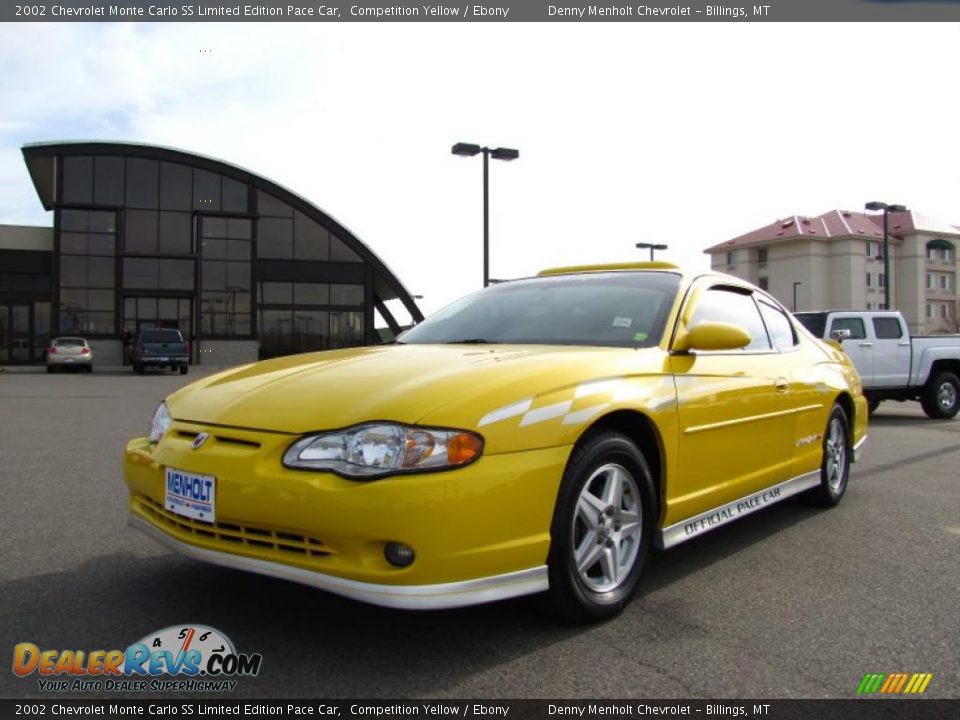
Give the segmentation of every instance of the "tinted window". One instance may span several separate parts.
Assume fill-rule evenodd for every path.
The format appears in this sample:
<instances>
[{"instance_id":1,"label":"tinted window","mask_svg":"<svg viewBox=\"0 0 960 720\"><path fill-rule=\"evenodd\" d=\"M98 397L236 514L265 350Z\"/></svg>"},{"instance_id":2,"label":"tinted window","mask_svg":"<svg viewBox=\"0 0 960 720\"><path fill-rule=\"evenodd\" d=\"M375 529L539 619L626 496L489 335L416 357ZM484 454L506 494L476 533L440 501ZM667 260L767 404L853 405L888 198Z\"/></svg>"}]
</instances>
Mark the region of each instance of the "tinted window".
<instances>
[{"instance_id":1,"label":"tinted window","mask_svg":"<svg viewBox=\"0 0 960 720\"><path fill-rule=\"evenodd\" d=\"M53 341L53 345L59 347L85 347L85 339L79 338L63 337L65 338L57 338Z\"/></svg>"},{"instance_id":2,"label":"tinted window","mask_svg":"<svg viewBox=\"0 0 960 720\"><path fill-rule=\"evenodd\" d=\"M724 288L710 288L699 299L693 316L690 323L691 328L702 322L721 322L735 325L747 331L751 337L751 343L742 349L746 351L771 349L767 333L752 295Z\"/></svg>"},{"instance_id":3,"label":"tinted window","mask_svg":"<svg viewBox=\"0 0 960 720\"><path fill-rule=\"evenodd\" d=\"M94 202L99 205L110 205L119 206L123 204L123 190L124 162L122 157L95 157L95 179Z\"/></svg>"},{"instance_id":4,"label":"tinted window","mask_svg":"<svg viewBox=\"0 0 960 720\"><path fill-rule=\"evenodd\" d=\"M179 330L163 329L161 330L146 330L141 333L141 341L149 343L161 343L182 342L183 340Z\"/></svg>"},{"instance_id":5,"label":"tinted window","mask_svg":"<svg viewBox=\"0 0 960 720\"><path fill-rule=\"evenodd\" d=\"M896 339L902 336L902 329L898 319L891 317L876 317L872 319L875 334L878 339Z\"/></svg>"},{"instance_id":6,"label":"tinted window","mask_svg":"<svg viewBox=\"0 0 960 720\"><path fill-rule=\"evenodd\" d=\"M779 309L760 299L758 303L766 327L775 348L782 350L786 350L796 346L797 340L793 327L787 316Z\"/></svg>"},{"instance_id":7,"label":"tinted window","mask_svg":"<svg viewBox=\"0 0 960 720\"><path fill-rule=\"evenodd\" d=\"M831 332L838 330L849 330L851 334L848 339L863 339L866 337L864 321L860 318L835 318L831 325Z\"/></svg>"},{"instance_id":8,"label":"tinted window","mask_svg":"<svg viewBox=\"0 0 960 720\"><path fill-rule=\"evenodd\" d=\"M131 158L127 162L126 195L126 205L134 207L155 209L158 205L159 183L159 163L154 160Z\"/></svg>"},{"instance_id":9,"label":"tinted window","mask_svg":"<svg viewBox=\"0 0 960 720\"><path fill-rule=\"evenodd\" d=\"M823 313L797 313L794 317L816 337L823 338L825 333L827 315Z\"/></svg>"},{"instance_id":10,"label":"tinted window","mask_svg":"<svg viewBox=\"0 0 960 720\"><path fill-rule=\"evenodd\" d=\"M494 343L524 343L632 347L652 346L660 341L667 313L677 292L679 277L675 274L652 272L609 272L539 278L500 284L467 296L440 311L404 335L403 343L449 343L479 341ZM334 313L331 317L331 336L340 336L341 330L355 332L355 313Z\"/></svg>"}]
</instances>

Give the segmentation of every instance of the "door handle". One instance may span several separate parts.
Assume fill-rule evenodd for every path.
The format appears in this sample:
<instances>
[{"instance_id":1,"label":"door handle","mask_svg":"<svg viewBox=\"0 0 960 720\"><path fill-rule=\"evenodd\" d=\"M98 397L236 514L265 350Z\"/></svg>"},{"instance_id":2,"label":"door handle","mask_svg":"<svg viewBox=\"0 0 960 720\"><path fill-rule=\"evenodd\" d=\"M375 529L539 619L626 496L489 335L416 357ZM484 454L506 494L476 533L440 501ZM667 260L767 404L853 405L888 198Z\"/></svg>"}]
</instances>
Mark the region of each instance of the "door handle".
<instances>
[{"instance_id":1,"label":"door handle","mask_svg":"<svg viewBox=\"0 0 960 720\"><path fill-rule=\"evenodd\" d=\"M898 343L898 346L901 347L910 347L911 343L908 341L904 341L906 342L902 342Z\"/></svg>"},{"instance_id":2,"label":"door handle","mask_svg":"<svg viewBox=\"0 0 960 720\"><path fill-rule=\"evenodd\" d=\"M778 393L783 393L787 392L789 388L789 384L787 380L783 378L777 378L774 382L774 387Z\"/></svg>"},{"instance_id":3,"label":"door handle","mask_svg":"<svg viewBox=\"0 0 960 720\"><path fill-rule=\"evenodd\" d=\"M872 347L874 343L866 342L862 342L857 344L861 347Z\"/></svg>"}]
</instances>

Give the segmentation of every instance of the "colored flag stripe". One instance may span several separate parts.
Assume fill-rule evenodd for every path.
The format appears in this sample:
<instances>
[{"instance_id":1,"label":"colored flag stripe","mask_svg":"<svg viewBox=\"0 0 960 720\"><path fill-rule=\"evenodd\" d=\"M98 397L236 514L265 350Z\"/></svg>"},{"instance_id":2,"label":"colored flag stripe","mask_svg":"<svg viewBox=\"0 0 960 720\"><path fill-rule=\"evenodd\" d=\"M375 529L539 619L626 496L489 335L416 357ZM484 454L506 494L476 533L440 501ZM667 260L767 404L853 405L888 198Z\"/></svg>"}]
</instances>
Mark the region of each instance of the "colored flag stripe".
<instances>
[{"instance_id":1,"label":"colored flag stripe","mask_svg":"<svg viewBox=\"0 0 960 720\"><path fill-rule=\"evenodd\" d=\"M914 691L918 693L923 693L932 679L933 675L932 673L927 673L918 689Z\"/></svg>"},{"instance_id":2,"label":"colored flag stripe","mask_svg":"<svg viewBox=\"0 0 960 720\"><path fill-rule=\"evenodd\" d=\"M921 675L914 673L911 677L904 691L905 694L909 694L913 693L915 688L920 684Z\"/></svg>"},{"instance_id":3,"label":"colored flag stripe","mask_svg":"<svg viewBox=\"0 0 960 720\"><path fill-rule=\"evenodd\" d=\"M873 675L873 680L868 688L867 693L876 693L879 689L883 681L886 676L878 673Z\"/></svg>"},{"instance_id":4,"label":"colored flag stripe","mask_svg":"<svg viewBox=\"0 0 960 720\"><path fill-rule=\"evenodd\" d=\"M891 691L895 693L900 693L909 676L907 673L902 673L899 678L899 682L897 682L895 688Z\"/></svg>"}]
</instances>

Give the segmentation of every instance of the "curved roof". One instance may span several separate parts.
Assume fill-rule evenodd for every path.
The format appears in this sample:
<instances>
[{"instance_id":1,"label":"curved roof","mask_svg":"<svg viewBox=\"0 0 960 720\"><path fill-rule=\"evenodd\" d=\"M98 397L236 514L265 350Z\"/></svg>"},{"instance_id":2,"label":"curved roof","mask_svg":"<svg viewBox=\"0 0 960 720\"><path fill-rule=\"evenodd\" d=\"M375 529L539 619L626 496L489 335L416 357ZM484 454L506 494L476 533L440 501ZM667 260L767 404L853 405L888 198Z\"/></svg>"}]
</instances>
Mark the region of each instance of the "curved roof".
<instances>
[{"instance_id":1,"label":"curved roof","mask_svg":"<svg viewBox=\"0 0 960 720\"><path fill-rule=\"evenodd\" d=\"M28 143L21 149L36 190L45 209L51 211L56 200L56 156L106 155L145 158L178 163L220 174L250 185L279 199L318 223L336 236L372 268L375 274L375 292L379 301L400 299L416 323L424 318L409 292L381 259L346 227L330 215L301 196L271 180L238 166L209 157L172 148L146 144L92 140Z\"/></svg>"}]
</instances>

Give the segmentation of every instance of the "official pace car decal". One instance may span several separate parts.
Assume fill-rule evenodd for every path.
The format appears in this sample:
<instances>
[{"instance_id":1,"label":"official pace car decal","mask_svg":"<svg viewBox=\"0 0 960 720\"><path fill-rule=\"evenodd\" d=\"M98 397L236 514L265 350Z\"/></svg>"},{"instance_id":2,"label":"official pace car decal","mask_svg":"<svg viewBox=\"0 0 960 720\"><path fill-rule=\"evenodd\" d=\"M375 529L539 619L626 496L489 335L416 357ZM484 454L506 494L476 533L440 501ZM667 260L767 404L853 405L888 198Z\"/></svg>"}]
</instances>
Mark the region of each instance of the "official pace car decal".
<instances>
[{"instance_id":1,"label":"official pace car decal","mask_svg":"<svg viewBox=\"0 0 960 720\"><path fill-rule=\"evenodd\" d=\"M239 682L233 678L258 675L262 661L260 653L238 653L232 641L223 633L212 627L196 624L186 624L168 627L147 636L123 649L104 650L42 649L31 641L15 644L13 658L13 673L22 679L37 674L38 689L42 692L88 692L92 691L143 692L189 691L220 692L235 690Z\"/></svg>"}]
</instances>

